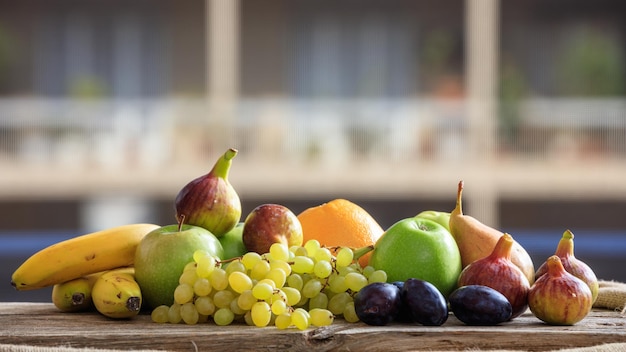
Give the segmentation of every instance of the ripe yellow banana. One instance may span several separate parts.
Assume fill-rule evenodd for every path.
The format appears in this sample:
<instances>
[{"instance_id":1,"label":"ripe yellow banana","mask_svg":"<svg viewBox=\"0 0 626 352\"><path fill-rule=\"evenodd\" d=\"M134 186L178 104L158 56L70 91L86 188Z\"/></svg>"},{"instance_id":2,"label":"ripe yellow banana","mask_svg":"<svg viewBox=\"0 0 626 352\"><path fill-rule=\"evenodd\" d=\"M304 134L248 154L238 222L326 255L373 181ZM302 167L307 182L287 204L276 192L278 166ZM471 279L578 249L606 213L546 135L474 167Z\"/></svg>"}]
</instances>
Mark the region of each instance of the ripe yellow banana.
<instances>
[{"instance_id":1,"label":"ripe yellow banana","mask_svg":"<svg viewBox=\"0 0 626 352\"><path fill-rule=\"evenodd\" d=\"M13 273L11 283L17 290L28 290L52 286L56 284L79 278L83 276L98 272L133 265L136 247L145 235L160 226L152 224L130 224L99 231L69 239L52 245L41 250L30 257Z\"/></svg>"},{"instance_id":2,"label":"ripe yellow banana","mask_svg":"<svg viewBox=\"0 0 626 352\"><path fill-rule=\"evenodd\" d=\"M79 312L89 310L92 306L92 289L96 281L104 272L99 272L65 282L53 285L51 298L54 305L60 310L64 312Z\"/></svg>"},{"instance_id":3,"label":"ripe yellow banana","mask_svg":"<svg viewBox=\"0 0 626 352\"><path fill-rule=\"evenodd\" d=\"M134 268L130 267L109 271L100 276L96 281L93 287L92 294L93 303L97 311L107 317L118 319L131 318L135 316L140 312L142 300L141 290L134 278Z\"/></svg>"}]
</instances>

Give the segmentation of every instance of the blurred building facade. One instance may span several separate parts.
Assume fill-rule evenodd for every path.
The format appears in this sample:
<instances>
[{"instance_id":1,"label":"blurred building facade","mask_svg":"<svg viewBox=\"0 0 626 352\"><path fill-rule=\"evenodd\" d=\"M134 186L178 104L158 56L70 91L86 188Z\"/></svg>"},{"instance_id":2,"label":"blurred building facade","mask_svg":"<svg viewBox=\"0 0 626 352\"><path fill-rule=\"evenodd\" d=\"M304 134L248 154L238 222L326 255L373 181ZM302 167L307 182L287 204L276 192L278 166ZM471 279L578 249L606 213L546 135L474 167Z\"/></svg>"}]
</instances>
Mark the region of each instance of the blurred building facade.
<instances>
[{"instance_id":1,"label":"blurred building facade","mask_svg":"<svg viewBox=\"0 0 626 352\"><path fill-rule=\"evenodd\" d=\"M230 146L240 150L230 177L248 208L261 201L284 202L298 211L309 205L344 196L366 205L384 226L427 208L453 209L457 181L465 179L466 212L495 227L520 232L542 257L548 245L555 245L563 230L599 232L614 244L613 250L626 250L626 183L622 182L626 171L626 3L618 0L438 1L189 0L0 1L0 205L1 233L84 231L133 220L173 221L171 204L178 189L189 180L208 171L214 160ZM552 241L540 242L546 230ZM595 251L611 250L597 245Z\"/></svg>"}]
</instances>

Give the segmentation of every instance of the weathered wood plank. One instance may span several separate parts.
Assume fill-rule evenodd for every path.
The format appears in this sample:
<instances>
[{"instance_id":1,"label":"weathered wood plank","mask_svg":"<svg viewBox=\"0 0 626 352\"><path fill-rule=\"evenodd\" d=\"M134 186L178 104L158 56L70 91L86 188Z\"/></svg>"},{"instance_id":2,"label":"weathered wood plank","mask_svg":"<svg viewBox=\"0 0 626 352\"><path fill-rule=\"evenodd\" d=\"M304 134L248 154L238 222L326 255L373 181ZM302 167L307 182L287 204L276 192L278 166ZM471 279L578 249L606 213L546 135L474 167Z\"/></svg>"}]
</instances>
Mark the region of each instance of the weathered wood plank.
<instances>
[{"instance_id":1,"label":"weathered wood plank","mask_svg":"<svg viewBox=\"0 0 626 352\"><path fill-rule=\"evenodd\" d=\"M190 326L182 324L157 324L150 321L149 315L143 314L131 320L112 320L95 313L61 313L50 303L0 303L0 343L11 344L27 344L37 346L56 346L61 345L75 347L110 348L123 350L142 349L160 349L176 351L196 351L269 350L312 351L318 350L355 351L374 351L487 349L516 349L532 351L546 351L560 348L592 346L608 343L621 342L626 343L626 316L614 311L595 310L581 322L574 326L549 326L527 313L510 322L494 327L473 327L464 325L451 315L446 323L439 327L427 327L414 324L394 324L384 327L374 327L359 323L349 323L339 320L329 327L300 331L296 329L280 330L273 327L259 328L236 324L226 327L220 327L207 323Z\"/></svg>"}]
</instances>

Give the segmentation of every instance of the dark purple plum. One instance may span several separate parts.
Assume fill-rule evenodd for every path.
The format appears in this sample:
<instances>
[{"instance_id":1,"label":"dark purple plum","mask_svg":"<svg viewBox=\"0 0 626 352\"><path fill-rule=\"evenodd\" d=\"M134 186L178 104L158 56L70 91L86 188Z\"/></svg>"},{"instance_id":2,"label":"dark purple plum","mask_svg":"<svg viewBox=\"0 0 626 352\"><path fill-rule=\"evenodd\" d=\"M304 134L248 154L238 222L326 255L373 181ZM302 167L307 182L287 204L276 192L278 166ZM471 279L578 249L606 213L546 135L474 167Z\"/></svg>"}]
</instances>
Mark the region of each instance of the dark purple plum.
<instances>
[{"instance_id":1,"label":"dark purple plum","mask_svg":"<svg viewBox=\"0 0 626 352\"><path fill-rule=\"evenodd\" d=\"M401 306L399 311L395 319L397 321L403 323L409 323L413 322L413 319L410 312L409 308L404 304L404 300L402 300ZM395 281L391 283L394 285L402 292L402 291L404 287L404 281Z\"/></svg>"},{"instance_id":2,"label":"dark purple plum","mask_svg":"<svg viewBox=\"0 0 626 352\"><path fill-rule=\"evenodd\" d=\"M397 286L389 283L376 282L367 285L357 292L354 298L355 311L360 320L369 325L383 326L388 324L395 319L400 309L402 302L401 293Z\"/></svg>"},{"instance_id":3,"label":"dark purple plum","mask_svg":"<svg viewBox=\"0 0 626 352\"><path fill-rule=\"evenodd\" d=\"M408 309L413 320L420 324L428 326L439 326L445 323L448 317L448 312L447 301L440 291L432 284L423 280L412 278L405 281L402 290L402 299L404 304Z\"/></svg>"},{"instance_id":4,"label":"dark purple plum","mask_svg":"<svg viewBox=\"0 0 626 352\"><path fill-rule=\"evenodd\" d=\"M448 300L452 311L459 320L468 325L496 325L510 320L512 313L512 306L506 297L498 291L487 286L479 285L466 285L458 288L449 295Z\"/></svg>"}]
</instances>

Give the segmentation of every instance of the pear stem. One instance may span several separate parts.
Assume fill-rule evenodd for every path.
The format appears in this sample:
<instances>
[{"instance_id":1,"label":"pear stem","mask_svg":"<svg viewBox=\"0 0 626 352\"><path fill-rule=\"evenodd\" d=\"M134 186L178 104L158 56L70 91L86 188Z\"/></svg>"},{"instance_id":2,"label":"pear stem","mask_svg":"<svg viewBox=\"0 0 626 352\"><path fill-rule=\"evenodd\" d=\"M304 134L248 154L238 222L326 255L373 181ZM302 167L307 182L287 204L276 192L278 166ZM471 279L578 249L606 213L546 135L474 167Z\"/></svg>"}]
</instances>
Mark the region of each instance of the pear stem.
<instances>
[{"instance_id":1,"label":"pear stem","mask_svg":"<svg viewBox=\"0 0 626 352\"><path fill-rule=\"evenodd\" d=\"M374 250L374 245L367 245L369 246L362 247L355 249L353 249L353 260L358 260L364 255Z\"/></svg>"},{"instance_id":2,"label":"pear stem","mask_svg":"<svg viewBox=\"0 0 626 352\"><path fill-rule=\"evenodd\" d=\"M222 157L217 160L210 173L214 176L219 177L224 179L228 179L229 171L232 163L232 159L236 156L238 152L237 149L231 148L224 153Z\"/></svg>"},{"instance_id":3,"label":"pear stem","mask_svg":"<svg viewBox=\"0 0 626 352\"><path fill-rule=\"evenodd\" d=\"M456 214L461 215L463 215L462 206L462 193L464 185L464 181L462 179L458 184L457 195L456 202L456 206L454 210L453 210Z\"/></svg>"}]
</instances>

